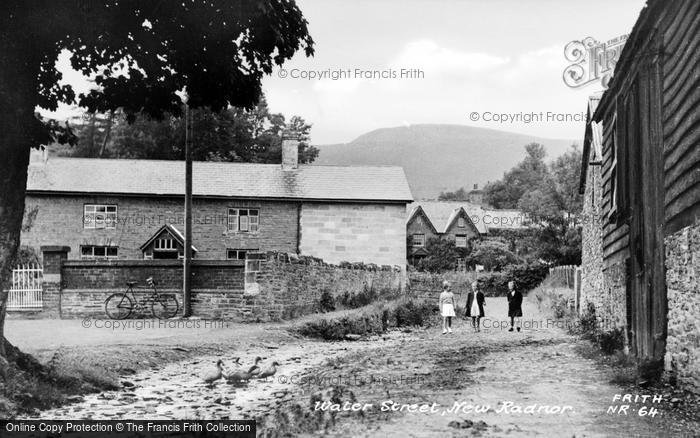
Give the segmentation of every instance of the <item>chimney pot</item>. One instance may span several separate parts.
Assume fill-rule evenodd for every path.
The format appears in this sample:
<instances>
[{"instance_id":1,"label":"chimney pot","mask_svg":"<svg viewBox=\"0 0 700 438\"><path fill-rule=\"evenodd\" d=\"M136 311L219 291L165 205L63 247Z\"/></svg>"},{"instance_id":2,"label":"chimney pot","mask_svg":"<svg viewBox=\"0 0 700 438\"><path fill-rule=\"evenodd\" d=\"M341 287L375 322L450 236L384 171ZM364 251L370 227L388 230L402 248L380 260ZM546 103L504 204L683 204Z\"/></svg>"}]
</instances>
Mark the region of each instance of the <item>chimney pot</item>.
<instances>
[{"instance_id":1,"label":"chimney pot","mask_svg":"<svg viewBox=\"0 0 700 438\"><path fill-rule=\"evenodd\" d=\"M285 129L282 133L282 170L294 170L298 168L299 162L298 158L299 146L299 136L297 132Z\"/></svg>"}]
</instances>

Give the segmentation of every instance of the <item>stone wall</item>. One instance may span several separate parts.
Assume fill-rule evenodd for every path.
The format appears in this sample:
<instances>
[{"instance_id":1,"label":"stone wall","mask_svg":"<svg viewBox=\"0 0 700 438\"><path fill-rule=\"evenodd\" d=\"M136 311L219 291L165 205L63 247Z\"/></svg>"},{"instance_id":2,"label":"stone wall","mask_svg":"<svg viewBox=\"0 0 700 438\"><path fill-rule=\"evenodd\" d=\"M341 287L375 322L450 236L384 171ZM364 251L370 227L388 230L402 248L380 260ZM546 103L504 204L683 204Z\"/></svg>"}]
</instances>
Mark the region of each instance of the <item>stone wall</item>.
<instances>
[{"instance_id":1,"label":"stone wall","mask_svg":"<svg viewBox=\"0 0 700 438\"><path fill-rule=\"evenodd\" d=\"M28 195L26 211L36 210L36 214L23 225L30 230L22 232L21 243L36 249L44 245L68 245L71 249L69 259L81 259L80 245L118 246L118 259L134 260L143 258L140 247L164 225L169 224L184 233L184 213L182 200L173 198L149 198L88 195L74 196ZM241 201L194 198L193 203L193 245L197 248L196 259L226 259L226 249L297 252L299 203L252 200ZM84 204L117 204L118 213L116 229L83 229ZM255 233L228 232L228 208L259 208L259 231Z\"/></svg>"},{"instance_id":2,"label":"stone wall","mask_svg":"<svg viewBox=\"0 0 700 438\"><path fill-rule=\"evenodd\" d=\"M602 202L602 188L601 166L597 165L589 165L583 201L582 218L583 223L582 236L581 293L579 308L579 312L586 312L589 303L593 304L600 327L606 331L626 326L626 266L624 261L619 259L604 261L603 237L604 219L601 206Z\"/></svg>"},{"instance_id":3,"label":"stone wall","mask_svg":"<svg viewBox=\"0 0 700 438\"><path fill-rule=\"evenodd\" d=\"M250 253L248 261L226 260L192 260L192 316L237 321L265 321L291 318L318 311L321 294L325 291L339 299L346 294L357 294L369 288L382 298L395 297L405 292L405 270L387 266L357 264L340 266L330 265L312 257L299 257L285 253L270 252L266 253ZM139 299L151 292L144 279L151 277L156 281L159 292L176 294L182 311L182 260L67 260L68 247L44 247L44 309L39 316L68 318L83 317L106 318L104 303L109 295L127 290L127 281L139 282L134 289ZM150 309L147 310L142 316L150 318ZM246 285L246 269L248 269L248 285Z\"/></svg>"},{"instance_id":4,"label":"stone wall","mask_svg":"<svg viewBox=\"0 0 700 438\"><path fill-rule=\"evenodd\" d=\"M254 299L269 308L270 319L287 319L318 311L319 298L326 291L332 295L337 302L346 294L356 294L366 289L372 289L381 298L396 297L405 291L405 271L388 266L364 265L360 264L341 266L329 265L317 259L288 257L283 254L267 253L261 258L260 271L256 276L260 292Z\"/></svg>"},{"instance_id":5,"label":"stone wall","mask_svg":"<svg viewBox=\"0 0 700 438\"><path fill-rule=\"evenodd\" d=\"M301 212L301 225L300 254L317 256L329 263L338 264L343 261L373 263L380 265L391 265L406 266L406 204L346 204L304 203Z\"/></svg>"},{"instance_id":6,"label":"stone wall","mask_svg":"<svg viewBox=\"0 0 700 438\"><path fill-rule=\"evenodd\" d=\"M695 224L666 237L665 242L666 281L668 301L668 329L666 349L666 367L678 381L679 385L696 392L700 392L700 326L697 321L700 316L700 220L696 220Z\"/></svg>"},{"instance_id":7,"label":"stone wall","mask_svg":"<svg viewBox=\"0 0 700 438\"><path fill-rule=\"evenodd\" d=\"M450 284L450 289L454 294L458 306L465 306L467 295L471 289L471 283L477 279L477 273L472 271L463 272L457 271L440 273L438 274L423 272L411 271L408 275L408 295L421 299L433 300L437 303L440 294L442 290L442 284L446 279Z\"/></svg>"},{"instance_id":8,"label":"stone wall","mask_svg":"<svg viewBox=\"0 0 700 438\"><path fill-rule=\"evenodd\" d=\"M596 309L604 307L605 296L603 269L604 265L603 254L603 229L601 221L601 210L600 206L602 195L600 172L600 166L594 166L588 165L585 192L583 198L582 219L583 223L582 234L581 293L579 311L586 311L588 303L593 303Z\"/></svg>"},{"instance_id":9,"label":"stone wall","mask_svg":"<svg viewBox=\"0 0 700 438\"><path fill-rule=\"evenodd\" d=\"M182 286L183 277L182 262L177 260L122 260L108 261L86 260L64 260L61 270L60 317L90 317L105 318L104 305L106 298L113 293L126 291L126 281L138 281L134 289L137 299L145 298L151 291L144 280L150 276L156 281L158 292L176 294L181 310L183 305ZM244 320L254 313L254 306L244 299L244 261L194 260L192 266L192 305L193 315L204 317L224 317L235 320Z\"/></svg>"}]
</instances>

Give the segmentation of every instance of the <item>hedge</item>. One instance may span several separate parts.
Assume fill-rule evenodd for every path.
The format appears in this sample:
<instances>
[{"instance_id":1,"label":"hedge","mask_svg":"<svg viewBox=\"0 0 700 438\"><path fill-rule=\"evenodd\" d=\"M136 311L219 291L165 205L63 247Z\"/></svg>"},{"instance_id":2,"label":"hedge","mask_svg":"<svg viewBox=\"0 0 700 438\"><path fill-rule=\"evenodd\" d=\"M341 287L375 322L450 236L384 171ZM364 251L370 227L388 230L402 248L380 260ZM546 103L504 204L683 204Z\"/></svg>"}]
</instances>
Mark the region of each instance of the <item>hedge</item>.
<instances>
[{"instance_id":1,"label":"hedge","mask_svg":"<svg viewBox=\"0 0 700 438\"><path fill-rule=\"evenodd\" d=\"M479 278L479 285L486 296L504 296L508 294L508 281L514 281L517 289L522 292L526 292L535 288L545 279L549 272L549 266L539 263L534 263L530 264L520 264L507 266L502 272L491 272Z\"/></svg>"}]
</instances>

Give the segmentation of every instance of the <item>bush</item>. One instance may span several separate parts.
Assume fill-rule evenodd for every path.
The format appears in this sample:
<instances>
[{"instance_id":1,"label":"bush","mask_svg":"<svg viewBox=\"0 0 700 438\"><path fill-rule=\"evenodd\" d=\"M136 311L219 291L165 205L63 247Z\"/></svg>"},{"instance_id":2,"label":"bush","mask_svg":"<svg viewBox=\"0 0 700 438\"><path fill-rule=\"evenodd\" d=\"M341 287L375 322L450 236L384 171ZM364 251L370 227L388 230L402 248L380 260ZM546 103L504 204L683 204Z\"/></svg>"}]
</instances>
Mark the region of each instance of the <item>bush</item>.
<instances>
[{"instance_id":1,"label":"bush","mask_svg":"<svg viewBox=\"0 0 700 438\"><path fill-rule=\"evenodd\" d=\"M584 337L590 340L596 340L598 332L597 320L595 308L595 304L588 302L586 308L581 316L579 320L579 326L578 333Z\"/></svg>"},{"instance_id":2,"label":"bush","mask_svg":"<svg viewBox=\"0 0 700 438\"><path fill-rule=\"evenodd\" d=\"M372 288L365 285L362 291L355 293L345 292L340 301L342 305L346 308L350 308L352 309L362 307L370 304L376 301L379 297L376 291Z\"/></svg>"},{"instance_id":3,"label":"bush","mask_svg":"<svg viewBox=\"0 0 700 438\"><path fill-rule=\"evenodd\" d=\"M508 266L501 272L492 272L482 277L478 280L484 294L488 296L506 296L508 289L507 285L509 281L514 281L517 289L524 293L535 288L547 277L549 270L548 266L538 263L531 264L521 264Z\"/></svg>"},{"instance_id":4,"label":"bush","mask_svg":"<svg viewBox=\"0 0 700 438\"><path fill-rule=\"evenodd\" d=\"M492 270L501 271L507 266L521 261L515 254L510 251L508 243L499 239L488 239L479 242L475 242L473 250L468 258L468 263L471 265L479 264L484 266L486 270Z\"/></svg>"},{"instance_id":5,"label":"bush","mask_svg":"<svg viewBox=\"0 0 700 438\"><path fill-rule=\"evenodd\" d=\"M319 301L319 307L321 312L327 312L336 310L335 300L332 294L328 290L324 290L321 295Z\"/></svg>"},{"instance_id":6,"label":"bush","mask_svg":"<svg viewBox=\"0 0 700 438\"><path fill-rule=\"evenodd\" d=\"M562 294L560 294L555 296L551 303L551 308L554 314L554 317L558 319L562 319L570 316L571 310L569 297Z\"/></svg>"},{"instance_id":7,"label":"bush","mask_svg":"<svg viewBox=\"0 0 700 438\"><path fill-rule=\"evenodd\" d=\"M599 336L599 344L602 351L607 355L611 355L617 351L622 350L624 346L624 333L623 329L619 328L614 329L606 332L601 332Z\"/></svg>"},{"instance_id":8,"label":"bush","mask_svg":"<svg viewBox=\"0 0 700 438\"><path fill-rule=\"evenodd\" d=\"M304 336L329 340L344 340L347 334L365 335L385 333L390 327L425 326L429 324L435 306L423 301L418 302L413 300L400 300L394 302L370 305L339 317L323 317L306 323L293 330Z\"/></svg>"},{"instance_id":9,"label":"bush","mask_svg":"<svg viewBox=\"0 0 700 438\"><path fill-rule=\"evenodd\" d=\"M452 271L457 267L457 258L464 258L469 254L470 250L471 241L468 241L468 248L456 248L454 240L438 238L429 238L426 243L425 248L427 255L416 262L416 267L419 271L438 272Z\"/></svg>"}]
</instances>

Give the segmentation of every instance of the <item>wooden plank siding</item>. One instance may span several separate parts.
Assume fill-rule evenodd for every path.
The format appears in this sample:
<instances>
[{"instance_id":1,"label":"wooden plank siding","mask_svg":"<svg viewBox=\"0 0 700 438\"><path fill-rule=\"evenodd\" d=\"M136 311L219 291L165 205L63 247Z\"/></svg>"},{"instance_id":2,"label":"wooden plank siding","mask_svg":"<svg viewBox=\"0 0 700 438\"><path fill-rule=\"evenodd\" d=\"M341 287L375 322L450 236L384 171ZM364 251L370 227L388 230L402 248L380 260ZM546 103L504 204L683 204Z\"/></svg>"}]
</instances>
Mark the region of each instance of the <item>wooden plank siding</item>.
<instances>
[{"instance_id":1,"label":"wooden plank siding","mask_svg":"<svg viewBox=\"0 0 700 438\"><path fill-rule=\"evenodd\" d=\"M664 237L696 222L700 215L700 70L700 2L693 0L649 0L634 28L619 59L611 86L602 97L593 118L603 124L602 190L601 211L603 218L603 265L613 271L624 265L627 278L628 337L631 349L639 359L658 360L663 358L667 333L668 304L665 280L664 251Z\"/></svg>"},{"instance_id":2,"label":"wooden plank siding","mask_svg":"<svg viewBox=\"0 0 700 438\"><path fill-rule=\"evenodd\" d=\"M603 245L604 267L608 267L617 263L623 262L628 255L628 227L626 223L619 224L615 221L608 220L613 203L612 194L612 185L611 178L612 174L613 150L614 144L616 143L615 138L616 115L613 109L608 115L603 123L602 193L601 212L603 216Z\"/></svg>"},{"instance_id":3,"label":"wooden plank siding","mask_svg":"<svg viewBox=\"0 0 700 438\"><path fill-rule=\"evenodd\" d=\"M669 11L670 16L663 35L663 49L665 58L663 64L663 130L664 146L663 155L664 177L663 184L665 192L664 201L665 235L669 235L697 221L700 215L700 55L700 2L694 0L676 1Z\"/></svg>"}]
</instances>

